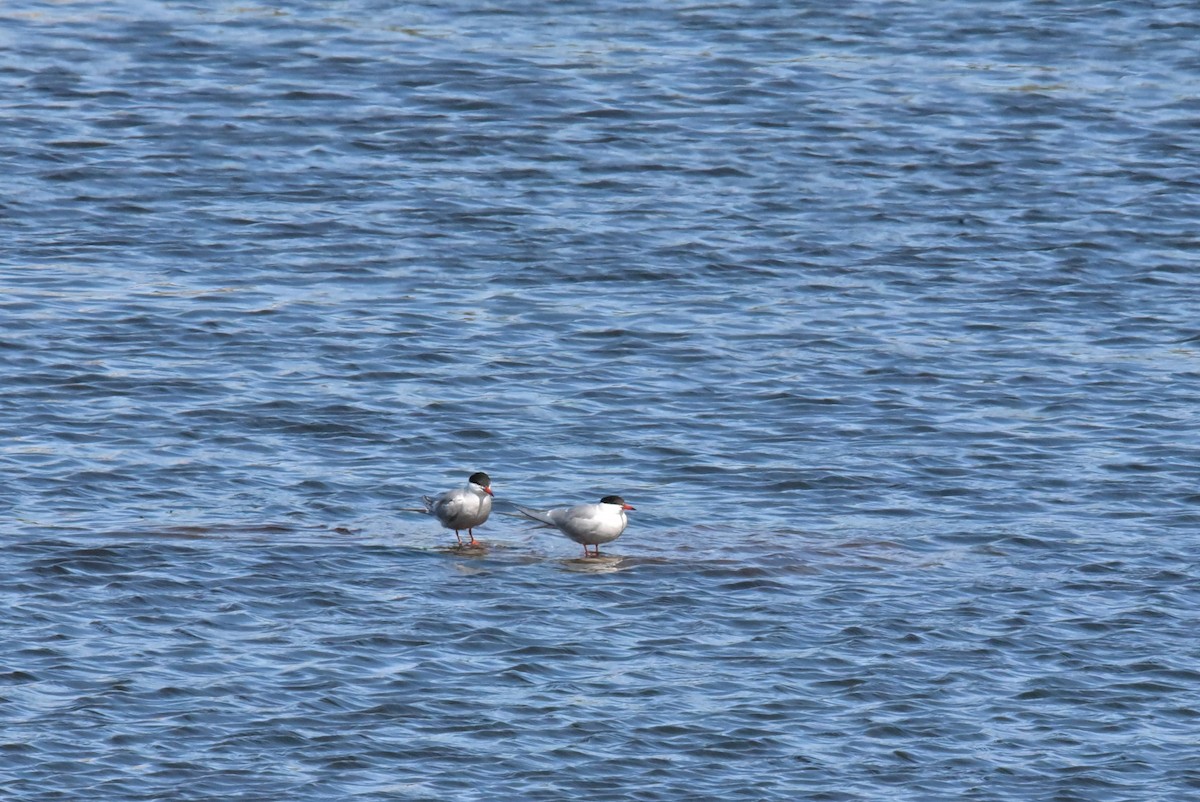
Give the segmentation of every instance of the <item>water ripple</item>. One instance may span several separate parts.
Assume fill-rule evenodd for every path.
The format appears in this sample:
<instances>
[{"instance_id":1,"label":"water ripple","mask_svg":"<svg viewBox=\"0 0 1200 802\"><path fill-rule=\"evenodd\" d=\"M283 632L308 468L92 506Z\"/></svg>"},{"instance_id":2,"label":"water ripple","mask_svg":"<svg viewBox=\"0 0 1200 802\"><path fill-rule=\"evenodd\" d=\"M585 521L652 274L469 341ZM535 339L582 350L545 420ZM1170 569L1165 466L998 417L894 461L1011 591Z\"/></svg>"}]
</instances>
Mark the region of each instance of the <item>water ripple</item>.
<instances>
[{"instance_id":1,"label":"water ripple","mask_svg":"<svg viewBox=\"0 0 1200 802\"><path fill-rule=\"evenodd\" d=\"M5 257L0 265L0 501L8 513L2 579L8 661L0 672L0 786L6 799L213 799L695 799L1184 799L1195 789L1197 487L1193 135L1196 14L1186 5L1055 7L1018 1L988 10L951 0L934 4L573 5L549 15L540 4L293 4L287 9L20 3L1 10ZM583 501L618 491L639 508L603 559L579 560L574 543L520 526L511 505ZM403 510L481 467L493 475L499 495L482 550L455 550L432 520Z\"/></svg>"}]
</instances>

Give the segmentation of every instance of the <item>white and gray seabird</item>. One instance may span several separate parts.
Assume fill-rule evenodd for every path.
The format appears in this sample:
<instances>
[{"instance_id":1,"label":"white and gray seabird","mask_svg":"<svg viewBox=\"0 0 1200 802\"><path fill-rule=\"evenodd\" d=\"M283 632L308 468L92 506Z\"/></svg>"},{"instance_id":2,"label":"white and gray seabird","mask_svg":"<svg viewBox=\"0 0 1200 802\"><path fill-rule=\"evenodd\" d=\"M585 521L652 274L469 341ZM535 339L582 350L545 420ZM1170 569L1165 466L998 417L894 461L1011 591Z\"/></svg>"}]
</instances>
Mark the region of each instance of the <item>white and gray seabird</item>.
<instances>
[{"instance_id":1,"label":"white and gray seabird","mask_svg":"<svg viewBox=\"0 0 1200 802\"><path fill-rule=\"evenodd\" d=\"M599 503L556 508L545 510L535 510L517 506L518 511L530 519L542 524L542 528L555 528L572 540L584 546L584 556L599 556L599 546L613 541L618 538L627 526L626 510L635 510L633 506L626 503L620 496L610 495L601 499ZM594 552L589 553L588 546L594 547Z\"/></svg>"},{"instance_id":2,"label":"white and gray seabird","mask_svg":"<svg viewBox=\"0 0 1200 802\"><path fill-rule=\"evenodd\" d=\"M489 476L482 472L476 472L470 476L465 486L444 492L437 497L423 496L426 513L434 515L443 527L454 530L460 546L463 542L459 532L465 529L470 537L470 546L478 545L473 535L473 528L482 525L489 517L492 507L493 493Z\"/></svg>"}]
</instances>

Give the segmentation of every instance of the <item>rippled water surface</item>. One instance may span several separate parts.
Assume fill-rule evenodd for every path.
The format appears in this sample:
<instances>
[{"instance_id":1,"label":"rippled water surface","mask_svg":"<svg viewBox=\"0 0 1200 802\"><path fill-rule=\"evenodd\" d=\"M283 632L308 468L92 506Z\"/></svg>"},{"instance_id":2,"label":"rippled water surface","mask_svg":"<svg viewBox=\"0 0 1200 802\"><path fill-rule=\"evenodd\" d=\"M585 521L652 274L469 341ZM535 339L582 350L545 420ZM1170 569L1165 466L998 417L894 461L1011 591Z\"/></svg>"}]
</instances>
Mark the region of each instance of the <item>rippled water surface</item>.
<instances>
[{"instance_id":1,"label":"rippled water surface","mask_svg":"<svg viewBox=\"0 0 1200 802\"><path fill-rule=\"evenodd\" d=\"M0 7L0 505L1 509L0 797L15 800L1105 800L1183 800L1200 794L1196 747L1200 716L1200 269L1196 228L1200 180L1200 11L1193 3L941 2L211 3L13 2ZM592 501L616 492L636 506L628 530L597 559L512 517L513 506ZM452 550L453 535L409 508L481 468L492 474L498 501L479 550Z\"/></svg>"}]
</instances>

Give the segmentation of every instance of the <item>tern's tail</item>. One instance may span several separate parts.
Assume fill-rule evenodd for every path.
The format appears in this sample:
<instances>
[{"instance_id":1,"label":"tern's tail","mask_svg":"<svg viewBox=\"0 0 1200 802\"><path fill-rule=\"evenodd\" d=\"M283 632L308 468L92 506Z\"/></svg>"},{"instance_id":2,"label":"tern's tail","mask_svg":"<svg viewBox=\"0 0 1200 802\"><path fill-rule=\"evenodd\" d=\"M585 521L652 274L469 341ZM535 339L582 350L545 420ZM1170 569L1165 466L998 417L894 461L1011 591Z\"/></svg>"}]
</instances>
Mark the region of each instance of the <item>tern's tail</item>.
<instances>
[{"instance_id":1,"label":"tern's tail","mask_svg":"<svg viewBox=\"0 0 1200 802\"><path fill-rule=\"evenodd\" d=\"M515 505L517 510L526 517L547 527L553 527L556 526L549 516L548 512L535 510Z\"/></svg>"}]
</instances>

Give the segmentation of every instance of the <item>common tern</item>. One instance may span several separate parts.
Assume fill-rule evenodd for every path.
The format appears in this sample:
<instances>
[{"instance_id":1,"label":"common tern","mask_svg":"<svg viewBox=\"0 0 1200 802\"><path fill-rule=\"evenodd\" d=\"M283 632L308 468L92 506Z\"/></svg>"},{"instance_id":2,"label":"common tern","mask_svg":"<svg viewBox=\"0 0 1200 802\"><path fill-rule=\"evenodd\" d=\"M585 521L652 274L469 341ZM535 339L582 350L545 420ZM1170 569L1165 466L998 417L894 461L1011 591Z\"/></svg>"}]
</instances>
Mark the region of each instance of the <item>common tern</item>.
<instances>
[{"instance_id":1,"label":"common tern","mask_svg":"<svg viewBox=\"0 0 1200 802\"><path fill-rule=\"evenodd\" d=\"M528 518L541 524L541 528L556 528L570 539L584 546L584 556L599 556L599 546L613 541L618 538L627 526L626 510L636 509L619 496L611 495L601 499L599 503L556 508L545 510L535 510L517 506L517 510ZM588 546L594 547L594 552L589 553Z\"/></svg>"},{"instance_id":2,"label":"common tern","mask_svg":"<svg viewBox=\"0 0 1200 802\"><path fill-rule=\"evenodd\" d=\"M443 527L454 530L459 543L463 544L459 531L467 529L470 539L469 545L478 545L473 535L473 528L482 525L489 517L492 507L493 493L489 476L483 472L476 472L470 476L465 486L444 492L437 497L423 496L425 507L424 512L434 515Z\"/></svg>"}]
</instances>

